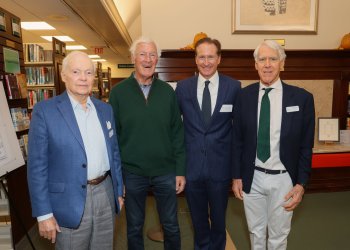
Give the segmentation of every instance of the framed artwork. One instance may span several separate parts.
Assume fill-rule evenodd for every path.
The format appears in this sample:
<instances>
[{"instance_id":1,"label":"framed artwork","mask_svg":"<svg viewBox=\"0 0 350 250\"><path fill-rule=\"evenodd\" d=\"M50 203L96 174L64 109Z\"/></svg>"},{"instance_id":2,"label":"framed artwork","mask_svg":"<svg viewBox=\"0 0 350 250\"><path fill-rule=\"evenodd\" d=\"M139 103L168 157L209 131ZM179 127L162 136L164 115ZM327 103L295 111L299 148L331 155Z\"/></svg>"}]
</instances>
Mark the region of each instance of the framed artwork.
<instances>
[{"instance_id":1,"label":"framed artwork","mask_svg":"<svg viewBox=\"0 0 350 250\"><path fill-rule=\"evenodd\" d=\"M16 18L12 18L11 20L12 26L12 34L17 37L21 37L21 33L20 20Z\"/></svg>"},{"instance_id":2,"label":"framed artwork","mask_svg":"<svg viewBox=\"0 0 350 250\"><path fill-rule=\"evenodd\" d=\"M338 142L340 139L339 122L339 118L318 118L318 139L319 141L332 142Z\"/></svg>"},{"instance_id":3,"label":"framed artwork","mask_svg":"<svg viewBox=\"0 0 350 250\"><path fill-rule=\"evenodd\" d=\"M0 12L0 31L6 31L6 26L5 13L1 11Z\"/></svg>"},{"instance_id":4,"label":"framed artwork","mask_svg":"<svg viewBox=\"0 0 350 250\"><path fill-rule=\"evenodd\" d=\"M257 34L261 33L306 34L317 34L318 0L232 0L232 33L246 33Z\"/></svg>"}]
</instances>

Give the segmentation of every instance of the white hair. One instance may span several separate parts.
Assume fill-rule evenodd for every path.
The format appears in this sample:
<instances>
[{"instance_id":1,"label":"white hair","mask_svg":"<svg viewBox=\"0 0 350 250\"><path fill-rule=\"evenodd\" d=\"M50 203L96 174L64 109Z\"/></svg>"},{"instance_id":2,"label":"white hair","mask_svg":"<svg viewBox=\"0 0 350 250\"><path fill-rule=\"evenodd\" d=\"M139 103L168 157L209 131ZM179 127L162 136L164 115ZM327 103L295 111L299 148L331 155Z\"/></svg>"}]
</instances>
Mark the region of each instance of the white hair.
<instances>
[{"instance_id":1,"label":"white hair","mask_svg":"<svg viewBox=\"0 0 350 250\"><path fill-rule=\"evenodd\" d=\"M258 56L259 50L262 46L266 46L277 51L278 52L280 61L281 61L285 60L286 56L284 49L281 45L274 40L265 40L258 45L254 51L253 55L256 62L258 60Z\"/></svg>"},{"instance_id":2,"label":"white hair","mask_svg":"<svg viewBox=\"0 0 350 250\"><path fill-rule=\"evenodd\" d=\"M129 51L130 51L132 57L135 57L136 49L139 44L143 43L150 44L154 44L155 47L157 51L158 57L162 56L161 55L161 50L160 50L158 45L155 41L150 38L142 36L135 40L130 47Z\"/></svg>"}]
</instances>

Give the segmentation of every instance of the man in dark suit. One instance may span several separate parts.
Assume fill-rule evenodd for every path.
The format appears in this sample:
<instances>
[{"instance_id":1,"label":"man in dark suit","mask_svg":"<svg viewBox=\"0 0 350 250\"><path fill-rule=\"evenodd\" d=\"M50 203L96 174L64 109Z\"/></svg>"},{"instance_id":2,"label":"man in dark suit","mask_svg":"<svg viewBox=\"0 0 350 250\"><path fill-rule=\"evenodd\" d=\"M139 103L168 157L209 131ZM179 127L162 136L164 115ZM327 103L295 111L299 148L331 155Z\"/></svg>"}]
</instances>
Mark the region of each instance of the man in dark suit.
<instances>
[{"instance_id":1,"label":"man in dark suit","mask_svg":"<svg viewBox=\"0 0 350 250\"><path fill-rule=\"evenodd\" d=\"M61 75L66 87L66 91L60 95L51 99L37 103L34 107L29 134L28 175L28 180L33 216L37 217L40 235L56 244L56 249L113 249L114 222L116 207L118 211L123 207L123 185L121 173L121 166L113 113L111 106L89 96L94 81L95 71L93 63L86 53L76 51L70 53L63 61Z\"/></svg>"},{"instance_id":2,"label":"man in dark suit","mask_svg":"<svg viewBox=\"0 0 350 250\"><path fill-rule=\"evenodd\" d=\"M186 178L187 182L185 192L191 215L195 236L195 249L209 249L216 250L225 249L226 240L225 215L228 199L228 194L232 179L231 155L232 149L232 123L236 119L233 115L240 90L240 82L218 73L217 68L221 59L221 46L218 40L204 37L195 44L195 59L199 73L198 75L179 82L176 91L177 96L184 123L185 131L186 152L187 163Z\"/></svg>"},{"instance_id":3,"label":"man in dark suit","mask_svg":"<svg viewBox=\"0 0 350 250\"><path fill-rule=\"evenodd\" d=\"M314 140L315 117L313 95L303 89L289 85L280 80L279 75L284 66L286 55L283 48L275 41L269 40L262 43L254 50L255 66L260 77L260 82L251 85L243 89L237 111L237 121L234 125L234 145L232 153L234 158L233 167L234 171L233 190L236 197L243 200L250 236L252 249L269 249L287 249L287 237L290 231L292 212L301 201L311 170L312 151Z\"/></svg>"}]
</instances>

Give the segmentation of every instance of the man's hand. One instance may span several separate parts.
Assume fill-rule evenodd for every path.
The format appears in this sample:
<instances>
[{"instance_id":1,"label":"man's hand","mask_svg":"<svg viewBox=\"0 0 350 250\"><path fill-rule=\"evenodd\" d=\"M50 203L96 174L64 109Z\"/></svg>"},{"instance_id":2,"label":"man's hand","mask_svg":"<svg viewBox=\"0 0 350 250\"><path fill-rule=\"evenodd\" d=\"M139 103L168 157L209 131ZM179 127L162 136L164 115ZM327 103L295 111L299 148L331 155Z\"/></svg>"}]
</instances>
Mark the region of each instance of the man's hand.
<instances>
[{"instance_id":1,"label":"man's hand","mask_svg":"<svg viewBox=\"0 0 350 250\"><path fill-rule=\"evenodd\" d=\"M61 232L61 231L54 217L49 217L51 218L41 221L38 222L40 236L41 236L49 240L53 243L57 242L56 241L56 237L57 233L55 232Z\"/></svg>"},{"instance_id":2,"label":"man's hand","mask_svg":"<svg viewBox=\"0 0 350 250\"><path fill-rule=\"evenodd\" d=\"M185 176L176 176L176 194L178 194L182 192L184 190L186 182Z\"/></svg>"},{"instance_id":3,"label":"man's hand","mask_svg":"<svg viewBox=\"0 0 350 250\"><path fill-rule=\"evenodd\" d=\"M243 188L242 179L233 179L232 187L232 191L234 192L235 197L241 200L243 200L243 193L242 186Z\"/></svg>"},{"instance_id":4,"label":"man's hand","mask_svg":"<svg viewBox=\"0 0 350 250\"><path fill-rule=\"evenodd\" d=\"M120 196L118 197L119 207L120 211L121 211L124 205L124 198Z\"/></svg>"},{"instance_id":5,"label":"man's hand","mask_svg":"<svg viewBox=\"0 0 350 250\"><path fill-rule=\"evenodd\" d=\"M287 204L282 207L284 207L286 211L293 211L298 205L302 200L303 195L305 191L302 185L296 184L292 189L285 197L285 201L288 202Z\"/></svg>"}]
</instances>

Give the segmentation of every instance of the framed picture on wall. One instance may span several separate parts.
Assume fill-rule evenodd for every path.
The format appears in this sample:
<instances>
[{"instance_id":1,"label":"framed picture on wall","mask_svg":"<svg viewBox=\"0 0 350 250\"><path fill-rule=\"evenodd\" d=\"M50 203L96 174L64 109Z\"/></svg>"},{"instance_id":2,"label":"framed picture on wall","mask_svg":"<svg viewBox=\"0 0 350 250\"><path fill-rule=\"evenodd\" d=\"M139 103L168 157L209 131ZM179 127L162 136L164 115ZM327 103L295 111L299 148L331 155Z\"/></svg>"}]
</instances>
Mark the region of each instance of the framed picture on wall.
<instances>
[{"instance_id":1,"label":"framed picture on wall","mask_svg":"<svg viewBox=\"0 0 350 250\"><path fill-rule=\"evenodd\" d=\"M338 142L340 139L339 120L339 118L325 118L322 117L318 118L318 137L319 141L332 142Z\"/></svg>"},{"instance_id":2,"label":"framed picture on wall","mask_svg":"<svg viewBox=\"0 0 350 250\"><path fill-rule=\"evenodd\" d=\"M232 0L232 33L250 33L254 34L265 33L304 34L317 34L317 24L318 0Z\"/></svg>"}]
</instances>

